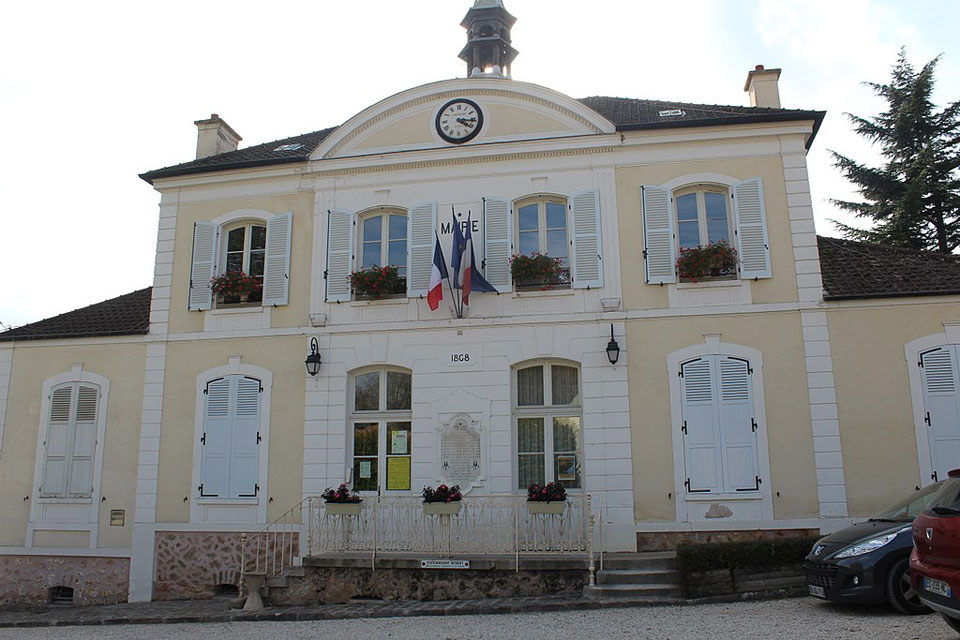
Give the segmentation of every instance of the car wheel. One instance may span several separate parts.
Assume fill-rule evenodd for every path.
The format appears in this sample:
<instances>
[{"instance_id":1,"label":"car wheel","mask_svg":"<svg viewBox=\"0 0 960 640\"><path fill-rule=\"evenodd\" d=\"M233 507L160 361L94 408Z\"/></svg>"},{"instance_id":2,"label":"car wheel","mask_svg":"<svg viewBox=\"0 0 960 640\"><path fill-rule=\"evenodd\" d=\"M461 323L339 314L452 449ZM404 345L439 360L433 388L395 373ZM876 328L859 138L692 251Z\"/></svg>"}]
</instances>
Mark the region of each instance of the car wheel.
<instances>
[{"instance_id":1,"label":"car wheel","mask_svg":"<svg viewBox=\"0 0 960 640\"><path fill-rule=\"evenodd\" d=\"M958 633L960 633L960 620L950 617L945 614L941 614L943 619L949 627Z\"/></svg>"},{"instance_id":2,"label":"car wheel","mask_svg":"<svg viewBox=\"0 0 960 640\"><path fill-rule=\"evenodd\" d=\"M889 603L899 612L910 615L929 613L931 610L920 601L910 582L909 567L909 558L902 558L894 563L887 574L886 583L886 596Z\"/></svg>"}]
</instances>

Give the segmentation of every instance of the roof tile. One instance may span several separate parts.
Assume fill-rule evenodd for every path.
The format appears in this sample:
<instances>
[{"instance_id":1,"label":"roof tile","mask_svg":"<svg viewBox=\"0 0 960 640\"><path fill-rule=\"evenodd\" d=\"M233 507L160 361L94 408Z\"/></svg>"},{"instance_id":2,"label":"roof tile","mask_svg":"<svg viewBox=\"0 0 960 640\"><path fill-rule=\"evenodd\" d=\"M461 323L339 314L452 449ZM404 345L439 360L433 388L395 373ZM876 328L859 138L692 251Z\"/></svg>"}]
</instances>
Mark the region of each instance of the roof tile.
<instances>
[{"instance_id":1,"label":"roof tile","mask_svg":"<svg viewBox=\"0 0 960 640\"><path fill-rule=\"evenodd\" d=\"M0 334L0 341L12 341L147 334L149 327L149 321L152 286L137 291L50 318L11 329Z\"/></svg>"}]
</instances>

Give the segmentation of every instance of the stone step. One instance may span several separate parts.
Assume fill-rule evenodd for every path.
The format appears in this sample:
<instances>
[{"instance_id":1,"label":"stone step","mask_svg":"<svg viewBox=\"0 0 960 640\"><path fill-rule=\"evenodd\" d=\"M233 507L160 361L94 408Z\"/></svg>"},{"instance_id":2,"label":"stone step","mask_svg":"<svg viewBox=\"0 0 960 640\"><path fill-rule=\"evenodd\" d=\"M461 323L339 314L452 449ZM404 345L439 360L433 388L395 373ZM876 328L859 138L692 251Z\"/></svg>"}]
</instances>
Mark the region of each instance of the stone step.
<instances>
[{"instance_id":1,"label":"stone step","mask_svg":"<svg viewBox=\"0 0 960 640\"><path fill-rule=\"evenodd\" d=\"M679 599L682 591L678 585L664 584L604 584L593 586L585 586L583 590L584 597L591 598L620 598L643 599Z\"/></svg>"},{"instance_id":2,"label":"stone step","mask_svg":"<svg viewBox=\"0 0 960 640\"><path fill-rule=\"evenodd\" d=\"M597 574L597 582L601 584L670 584L674 585L679 584L680 578L678 572L667 569L605 569Z\"/></svg>"},{"instance_id":3,"label":"stone step","mask_svg":"<svg viewBox=\"0 0 960 640\"><path fill-rule=\"evenodd\" d=\"M290 578L286 575L281 575L277 576L268 576L265 581L265 586L272 589L275 588L288 588L290 583Z\"/></svg>"},{"instance_id":4,"label":"stone step","mask_svg":"<svg viewBox=\"0 0 960 640\"><path fill-rule=\"evenodd\" d=\"M603 570L640 569L652 570L657 569L674 569L676 565L676 553L669 551L659 552L627 553L604 553L603 558Z\"/></svg>"},{"instance_id":5,"label":"stone step","mask_svg":"<svg viewBox=\"0 0 960 640\"><path fill-rule=\"evenodd\" d=\"M305 566L300 565L296 566L288 566L283 569L283 575L290 577L304 577L306 574Z\"/></svg>"}]
</instances>

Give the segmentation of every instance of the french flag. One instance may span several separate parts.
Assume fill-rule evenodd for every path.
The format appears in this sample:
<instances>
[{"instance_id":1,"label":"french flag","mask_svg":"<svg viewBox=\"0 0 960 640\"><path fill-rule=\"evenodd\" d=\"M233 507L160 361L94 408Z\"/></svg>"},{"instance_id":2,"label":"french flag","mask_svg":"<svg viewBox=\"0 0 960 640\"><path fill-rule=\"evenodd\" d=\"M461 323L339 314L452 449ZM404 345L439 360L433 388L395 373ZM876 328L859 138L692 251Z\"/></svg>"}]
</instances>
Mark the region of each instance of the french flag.
<instances>
[{"instance_id":1,"label":"french flag","mask_svg":"<svg viewBox=\"0 0 960 640\"><path fill-rule=\"evenodd\" d=\"M427 298L427 302L430 309L434 311L438 309L439 303L442 299L442 281L449 278L446 264L443 256L439 238L435 232L435 247L431 271L430 283Z\"/></svg>"},{"instance_id":2,"label":"french flag","mask_svg":"<svg viewBox=\"0 0 960 640\"><path fill-rule=\"evenodd\" d=\"M454 257L455 283L462 291L462 303L469 305L470 291L487 292L498 292L495 288L487 282L476 266L470 216L468 215L467 227L465 237L458 234L459 226L455 230L455 242L458 247L462 245L462 250Z\"/></svg>"}]
</instances>

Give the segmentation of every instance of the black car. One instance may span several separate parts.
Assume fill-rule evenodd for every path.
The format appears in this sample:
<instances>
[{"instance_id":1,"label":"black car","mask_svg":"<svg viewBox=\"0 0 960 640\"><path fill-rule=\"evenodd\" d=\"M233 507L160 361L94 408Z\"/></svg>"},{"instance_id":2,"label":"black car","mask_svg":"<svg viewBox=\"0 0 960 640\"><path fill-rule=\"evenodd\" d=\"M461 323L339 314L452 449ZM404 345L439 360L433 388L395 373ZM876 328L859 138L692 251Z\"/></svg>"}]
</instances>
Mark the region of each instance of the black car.
<instances>
[{"instance_id":1,"label":"black car","mask_svg":"<svg viewBox=\"0 0 960 640\"><path fill-rule=\"evenodd\" d=\"M921 513L940 488L941 483L935 483L917 491L878 516L837 531L817 541L804 561L808 592L812 596L842 603L881 603L885 601L902 613L911 614L926 613L930 611L918 598L909 581L909 559L912 548L911 525L915 517Z\"/></svg>"}]
</instances>

